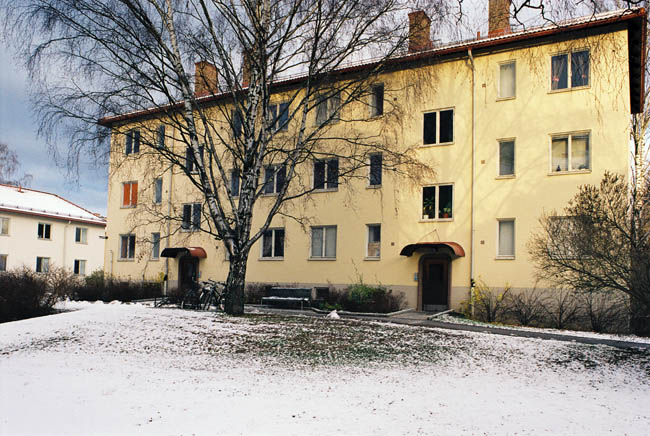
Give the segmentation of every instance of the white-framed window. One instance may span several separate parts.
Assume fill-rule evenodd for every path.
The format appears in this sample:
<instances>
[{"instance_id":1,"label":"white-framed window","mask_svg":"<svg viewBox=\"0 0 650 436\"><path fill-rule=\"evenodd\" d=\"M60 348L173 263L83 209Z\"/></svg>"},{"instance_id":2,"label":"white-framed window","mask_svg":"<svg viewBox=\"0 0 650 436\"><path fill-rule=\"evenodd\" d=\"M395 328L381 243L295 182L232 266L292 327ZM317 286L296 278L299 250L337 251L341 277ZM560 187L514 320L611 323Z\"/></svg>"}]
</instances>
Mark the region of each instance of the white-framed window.
<instances>
[{"instance_id":1,"label":"white-framed window","mask_svg":"<svg viewBox=\"0 0 650 436\"><path fill-rule=\"evenodd\" d=\"M154 203L157 204L161 204L162 202L162 195L163 179L161 178L156 178L154 181Z\"/></svg>"},{"instance_id":2,"label":"white-framed window","mask_svg":"<svg viewBox=\"0 0 650 436\"><path fill-rule=\"evenodd\" d=\"M286 165L266 165L264 168L264 175L263 194L270 194L279 193L284 187L286 180Z\"/></svg>"},{"instance_id":3,"label":"white-framed window","mask_svg":"<svg viewBox=\"0 0 650 436\"><path fill-rule=\"evenodd\" d=\"M123 182L122 187L123 185L123 194L122 207L125 208L130 207L134 207L137 205L138 193L138 182L134 181L129 182Z\"/></svg>"},{"instance_id":4,"label":"white-framed window","mask_svg":"<svg viewBox=\"0 0 650 436\"><path fill-rule=\"evenodd\" d=\"M85 275L86 273L86 260L79 259L75 259L74 262L74 266L73 273L76 275Z\"/></svg>"},{"instance_id":5,"label":"white-framed window","mask_svg":"<svg viewBox=\"0 0 650 436\"><path fill-rule=\"evenodd\" d=\"M431 186L423 187L422 196L422 219L434 220L453 219L453 184L441 184Z\"/></svg>"},{"instance_id":6,"label":"white-framed window","mask_svg":"<svg viewBox=\"0 0 650 436\"><path fill-rule=\"evenodd\" d=\"M551 90L560 90L564 89L589 86L590 82L590 58L588 50L585 49L581 50L575 50L570 52L560 53L551 56Z\"/></svg>"},{"instance_id":7,"label":"white-framed window","mask_svg":"<svg viewBox=\"0 0 650 436\"><path fill-rule=\"evenodd\" d=\"M51 224L47 223L38 223L37 232L37 238L40 239L50 240L51 238Z\"/></svg>"},{"instance_id":8,"label":"white-framed window","mask_svg":"<svg viewBox=\"0 0 650 436\"><path fill-rule=\"evenodd\" d=\"M515 219L498 219L498 242L497 257L511 259L515 257Z\"/></svg>"},{"instance_id":9,"label":"white-framed window","mask_svg":"<svg viewBox=\"0 0 650 436\"><path fill-rule=\"evenodd\" d=\"M37 257L36 260L36 272L41 273L45 273L49 271L50 263L50 258L48 257Z\"/></svg>"},{"instance_id":10,"label":"white-framed window","mask_svg":"<svg viewBox=\"0 0 650 436\"><path fill-rule=\"evenodd\" d=\"M315 258L336 259L336 254L337 226L316 226L311 228L311 258Z\"/></svg>"},{"instance_id":11,"label":"white-framed window","mask_svg":"<svg viewBox=\"0 0 650 436\"><path fill-rule=\"evenodd\" d=\"M498 99L508 99L516 97L516 61L507 61L499 64Z\"/></svg>"},{"instance_id":12,"label":"white-framed window","mask_svg":"<svg viewBox=\"0 0 650 436\"><path fill-rule=\"evenodd\" d=\"M591 159L590 138L590 134L587 132L579 133L551 135L550 156L550 170L552 173L573 172L587 171L591 169L590 157Z\"/></svg>"},{"instance_id":13,"label":"white-framed window","mask_svg":"<svg viewBox=\"0 0 650 436\"><path fill-rule=\"evenodd\" d=\"M289 115L289 103L283 102L285 103L280 103L269 105L268 110L269 124L269 128L273 131L285 131L288 129Z\"/></svg>"},{"instance_id":14,"label":"white-framed window","mask_svg":"<svg viewBox=\"0 0 650 436\"><path fill-rule=\"evenodd\" d=\"M341 102L339 93L335 93L328 96L321 94L316 96L317 100L315 125L322 125L327 122L332 123L338 122L340 118L340 110Z\"/></svg>"},{"instance_id":15,"label":"white-framed window","mask_svg":"<svg viewBox=\"0 0 650 436\"><path fill-rule=\"evenodd\" d=\"M338 189L339 161L337 157L332 159L314 161L314 189L319 190L334 190Z\"/></svg>"},{"instance_id":16,"label":"white-framed window","mask_svg":"<svg viewBox=\"0 0 650 436\"><path fill-rule=\"evenodd\" d=\"M444 109L423 113L423 144L428 145L451 143L454 141L454 108Z\"/></svg>"},{"instance_id":17,"label":"white-framed window","mask_svg":"<svg viewBox=\"0 0 650 436\"><path fill-rule=\"evenodd\" d=\"M272 228L274 229L269 229L263 233L262 239L261 258L266 259L282 259L284 256L285 228Z\"/></svg>"},{"instance_id":18,"label":"white-framed window","mask_svg":"<svg viewBox=\"0 0 650 436\"><path fill-rule=\"evenodd\" d=\"M515 176L515 139L507 139L505 140L499 140L499 157L498 176Z\"/></svg>"},{"instance_id":19,"label":"white-framed window","mask_svg":"<svg viewBox=\"0 0 650 436\"><path fill-rule=\"evenodd\" d=\"M241 178L239 169L235 168L235 169L230 170L230 188L232 196L236 197L239 196L240 192L240 180Z\"/></svg>"},{"instance_id":20,"label":"white-framed window","mask_svg":"<svg viewBox=\"0 0 650 436\"><path fill-rule=\"evenodd\" d=\"M157 132L157 144L158 148L163 149L165 148L165 141L166 137L165 130L166 129L164 124L160 124L158 127Z\"/></svg>"},{"instance_id":21,"label":"white-framed window","mask_svg":"<svg viewBox=\"0 0 650 436\"><path fill-rule=\"evenodd\" d=\"M9 228L10 218L4 217L0 217L0 235L9 235Z\"/></svg>"},{"instance_id":22,"label":"white-framed window","mask_svg":"<svg viewBox=\"0 0 650 436\"><path fill-rule=\"evenodd\" d=\"M382 186L382 169L383 157L381 153L375 153L370 155L369 178L369 186Z\"/></svg>"},{"instance_id":23,"label":"white-framed window","mask_svg":"<svg viewBox=\"0 0 650 436\"><path fill-rule=\"evenodd\" d=\"M381 250L381 224L367 224L367 244L366 257L376 259L380 258Z\"/></svg>"},{"instance_id":24,"label":"white-framed window","mask_svg":"<svg viewBox=\"0 0 650 436\"><path fill-rule=\"evenodd\" d=\"M376 84L372 86L371 90L370 113L372 117L383 115L384 111L384 83L380 84Z\"/></svg>"},{"instance_id":25,"label":"white-framed window","mask_svg":"<svg viewBox=\"0 0 650 436\"><path fill-rule=\"evenodd\" d=\"M87 244L87 228L80 227L76 227L75 230L75 242L78 243L83 244Z\"/></svg>"},{"instance_id":26,"label":"white-framed window","mask_svg":"<svg viewBox=\"0 0 650 436\"><path fill-rule=\"evenodd\" d=\"M194 155L192 147L187 147L185 157L185 164L187 171L191 173L194 172L198 172L199 167ZM204 159L204 146L200 144L199 149L199 154L202 160Z\"/></svg>"},{"instance_id":27,"label":"white-framed window","mask_svg":"<svg viewBox=\"0 0 650 436\"><path fill-rule=\"evenodd\" d=\"M120 259L134 259L136 244L136 238L134 234L126 234L124 235L120 235Z\"/></svg>"},{"instance_id":28,"label":"white-framed window","mask_svg":"<svg viewBox=\"0 0 650 436\"><path fill-rule=\"evenodd\" d=\"M151 233L151 242L152 246L151 251L151 259L159 259L160 255L160 233L156 232L157 233Z\"/></svg>"},{"instance_id":29,"label":"white-framed window","mask_svg":"<svg viewBox=\"0 0 650 436\"><path fill-rule=\"evenodd\" d=\"M7 261L8 255L6 254L0 254L0 272L8 271L7 270Z\"/></svg>"},{"instance_id":30,"label":"white-framed window","mask_svg":"<svg viewBox=\"0 0 650 436\"><path fill-rule=\"evenodd\" d=\"M201 203L193 203L189 204L183 204L183 211L181 228L184 230L195 231L200 229L201 221Z\"/></svg>"},{"instance_id":31,"label":"white-framed window","mask_svg":"<svg viewBox=\"0 0 650 436\"><path fill-rule=\"evenodd\" d=\"M140 147L140 131L137 129L132 129L127 131L125 135L125 154L128 155L132 154L139 153Z\"/></svg>"}]
</instances>

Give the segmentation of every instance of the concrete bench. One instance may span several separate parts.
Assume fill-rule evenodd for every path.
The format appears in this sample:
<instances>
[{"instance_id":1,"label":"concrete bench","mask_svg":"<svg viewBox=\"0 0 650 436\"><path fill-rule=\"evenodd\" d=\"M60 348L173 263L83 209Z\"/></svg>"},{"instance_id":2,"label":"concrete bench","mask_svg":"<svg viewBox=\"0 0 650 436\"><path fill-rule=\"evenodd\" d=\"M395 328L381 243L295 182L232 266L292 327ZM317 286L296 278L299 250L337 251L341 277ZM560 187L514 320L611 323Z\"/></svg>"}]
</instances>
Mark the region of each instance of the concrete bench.
<instances>
[{"instance_id":1,"label":"concrete bench","mask_svg":"<svg viewBox=\"0 0 650 436\"><path fill-rule=\"evenodd\" d=\"M312 298L312 288L296 288L272 287L269 292L268 296L262 298L261 303L267 305L277 307L285 307L296 308L299 306L302 310L305 306L310 307Z\"/></svg>"}]
</instances>

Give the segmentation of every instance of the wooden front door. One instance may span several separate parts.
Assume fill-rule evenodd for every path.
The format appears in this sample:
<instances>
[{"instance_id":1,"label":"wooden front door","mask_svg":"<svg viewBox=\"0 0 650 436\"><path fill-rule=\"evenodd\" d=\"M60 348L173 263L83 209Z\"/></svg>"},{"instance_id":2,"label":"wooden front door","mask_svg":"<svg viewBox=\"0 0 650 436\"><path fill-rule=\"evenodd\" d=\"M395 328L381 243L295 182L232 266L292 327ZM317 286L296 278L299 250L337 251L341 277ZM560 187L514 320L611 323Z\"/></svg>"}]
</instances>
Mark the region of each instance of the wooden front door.
<instances>
[{"instance_id":1,"label":"wooden front door","mask_svg":"<svg viewBox=\"0 0 650 436\"><path fill-rule=\"evenodd\" d=\"M449 270L450 262L448 259L432 258L426 258L421 261L420 268L420 273L421 281L420 285L421 291L421 309L424 311L436 311L448 309L449 281Z\"/></svg>"},{"instance_id":2,"label":"wooden front door","mask_svg":"<svg viewBox=\"0 0 650 436\"><path fill-rule=\"evenodd\" d=\"M185 288L190 287L193 282L197 280L198 270L198 258L192 257L187 255L180 257L179 262L179 288Z\"/></svg>"}]
</instances>

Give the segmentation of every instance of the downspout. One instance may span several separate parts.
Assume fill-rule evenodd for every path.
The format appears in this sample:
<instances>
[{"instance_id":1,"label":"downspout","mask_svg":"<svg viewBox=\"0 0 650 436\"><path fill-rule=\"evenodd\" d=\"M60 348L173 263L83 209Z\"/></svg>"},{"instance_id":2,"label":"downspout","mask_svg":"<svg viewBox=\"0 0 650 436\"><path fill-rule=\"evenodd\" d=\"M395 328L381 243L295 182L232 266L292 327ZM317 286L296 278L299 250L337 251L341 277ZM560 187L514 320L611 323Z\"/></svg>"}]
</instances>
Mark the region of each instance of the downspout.
<instances>
[{"instance_id":1,"label":"downspout","mask_svg":"<svg viewBox=\"0 0 650 436\"><path fill-rule=\"evenodd\" d=\"M170 165L168 171L169 171L168 198L168 204L167 211L168 209L167 222L167 234L165 238L166 244L166 248L169 248L170 243L171 227L172 200L172 195L173 169L173 165ZM165 275L166 279L163 286L163 295L167 295L168 286L169 280L169 258L165 256ZM176 135L172 135L172 141L175 136ZM173 149L173 142L172 147Z\"/></svg>"},{"instance_id":2,"label":"downspout","mask_svg":"<svg viewBox=\"0 0 650 436\"><path fill-rule=\"evenodd\" d=\"M475 263L475 257L474 253L475 249L475 196L474 192L475 172L475 120L476 116L475 109L475 67L472 49L468 47L468 56L470 61L472 74L471 85L471 105L472 109L471 124L472 128L471 139L471 169L470 192L470 217L471 233L470 256L470 299L472 318L475 314L475 281L474 277Z\"/></svg>"}]
</instances>

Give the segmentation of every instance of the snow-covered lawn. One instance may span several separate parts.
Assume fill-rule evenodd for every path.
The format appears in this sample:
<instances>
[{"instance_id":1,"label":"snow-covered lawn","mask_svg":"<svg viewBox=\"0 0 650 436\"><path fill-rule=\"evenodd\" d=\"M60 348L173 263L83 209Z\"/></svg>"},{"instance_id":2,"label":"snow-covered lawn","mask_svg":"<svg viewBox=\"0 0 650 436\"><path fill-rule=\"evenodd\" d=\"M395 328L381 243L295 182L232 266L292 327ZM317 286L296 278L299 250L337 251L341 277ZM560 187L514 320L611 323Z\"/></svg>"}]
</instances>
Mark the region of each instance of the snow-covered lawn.
<instances>
[{"instance_id":1,"label":"snow-covered lawn","mask_svg":"<svg viewBox=\"0 0 650 436\"><path fill-rule=\"evenodd\" d=\"M650 420L650 351L629 351L567 343L366 322L295 317L285 318L257 315L234 318L209 313L116 304L70 304L81 310L0 325L0 435L42 434L103 435L190 435L269 434L294 435L511 434L587 435L612 434L648 435Z\"/></svg>"}]
</instances>

